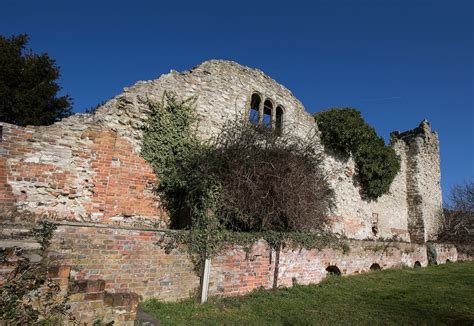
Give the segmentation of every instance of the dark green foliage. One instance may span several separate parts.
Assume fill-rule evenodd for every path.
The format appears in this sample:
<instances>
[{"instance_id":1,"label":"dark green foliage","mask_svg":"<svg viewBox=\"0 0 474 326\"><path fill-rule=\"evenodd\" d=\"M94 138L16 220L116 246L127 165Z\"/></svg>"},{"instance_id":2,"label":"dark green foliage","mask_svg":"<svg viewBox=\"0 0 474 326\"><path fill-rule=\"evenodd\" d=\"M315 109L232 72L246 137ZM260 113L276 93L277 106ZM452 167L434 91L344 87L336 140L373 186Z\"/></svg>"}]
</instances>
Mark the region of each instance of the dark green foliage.
<instances>
[{"instance_id":1,"label":"dark green foliage","mask_svg":"<svg viewBox=\"0 0 474 326\"><path fill-rule=\"evenodd\" d=\"M474 311L471 306L474 301L474 263L467 262L417 269L395 269L345 277L329 277L320 284L306 286L298 285L294 287L275 290L257 290L245 296L218 298L210 298L209 303L200 304L190 299L179 303L161 302L157 300L149 300L142 303L140 307L160 320L161 325L187 325L191 319L193 325L472 325L474 318Z\"/></svg>"},{"instance_id":2,"label":"dark green foliage","mask_svg":"<svg viewBox=\"0 0 474 326\"><path fill-rule=\"evenodd\" d=\"M218 186L211 174L204 170L201 164L207 156L208 148L198 142L192 129L192 125L195 120L194 113L194 98L181 101L173 93L165 93L162 101L158 103L149 102L150 115L144 129L143 145L141 154L152 166L159 179L157 190L164 195L164 201L171 214L172 228L180 228L189 227L193 222L197 226L204 227L206 215L209 209L214 208L218 196L217 191Z\"/></svg>"},{"instance_id":3,"label":"dark green foliage","mask_svg":"<svg viewBox=\"0 0 474 326\"><path fill-rule=\"evenodd\" d=\"M191 125L195 120L194 113L193 98L182 102L172 93L165 93L162 102L149 102L150 114L146 125L144 131L143 145L141 154L145 159L151 163L155 172L160 178L160 186L166 188L176 187L179 188L186 184L186 177L184 172L188 168L200 147L192 131Z\"/></svg>"},{"instance_id":4,"label":"dark green foliage","mask_svg":"<svg viewBox=\"0 0 474 326\"><path fill-rule=\"evenodd\" d=\"M149 103L150 115L143 131L142 156L150 162L158 178L157 188L171 216L171 228L189 230L180 232L169 232L160 244L168 251L180 244L185 244L199 271L203 258L212 257L226 246L232 244L250 245L263 237L274 248L292 244L302 247L318 246L322 241L329 245L336 237L323 235L322 229L326 222L327 212L333 195L319 167L320 160L311 142L305 142L298 138L270 132L260 127L238 122L227 125L217 137L204 144L200 143L193 132L194 114L194 99L180 100L173 94L165 93L162 101L158 103ZM300 233L307 230L314 233ZM247 231L239 233L230 231Z\"/></svg>"},{"instance_id":5,"label":"dark green foliage","mask_svg":"<svg viewBox=\"0 0 474 326\"><path fill-rule=\"evenodd\" d=\"M356 165L357 179L361 183L363 194L370 199L375 199L388 192L392 182L400 168L400 160L392 147L386 146L383 139L376 134L375 130L366 123L358 110L347 108L345 109L332 109L314 114L315 119L321 132L321 140L326 148L347 157L352 154Z\"/></svg>"},{"instance_id":6,"label":"dark green foliage","mask_svg":"<svg viewBox=\"0 0 474 326\"><path fill-rule=\"evenodd\" d=\"M159 103L149 103L151 113L144 130L144 138L142 156L151 163L159 179L158 190L163 193L172 218L172 226L178 228L193 225L194 228L224 227L242 231L281 231L320 230L323 226L332 195L324 175L319 167L320 157L315 153L313 144L293 136L277 134L260 127L238 122L232 123L224 127L219 135L205 144L201 144L193 134L194 111L193 100L179 101L174 94L165 93L163 101Z\"/></svg>"},{"instance_id":7,"label":"dark green foliage","mask_svg":"<svg viewBox=\"0 0 474 326\"><path fill-rule=\"evenodd\" d=\"M325 146L347 156L358 148L362 144L367 144L372 142L379 143L376 145L384 145L383 140L377 136L375 130L366 123L358 110L347 108L345 109L330 109L326 111L319 112L314 115L319 129L321 132L321 139Z\"/></svg>"},{"instance_id":8,"label":"dark green foliage","mask_svg":"<svg viewBox=\"0 0 474 326\"><path fill-rule=\"evenodd\" d=\"M428 264L431 265L437 265L437 253L435 245L431 242L427 242L426 246L427 248L427 252Z\"/></svg>"},{"instance_id":9,"label":"dark green foliage","mask_svg":"<svg viewBox=\"0 0 474 326\"><path fill-rule=\"evenodd\" d=\"M28 125L46 125L51 124L71 114L71 99L68 95L58 97L57 94L61 88L56 82L60 75L59 69L53 60L46 54L39 55L26 48L28 41L28 35L24 34L7 38L0 35L0 121L23 126Z\"/></svg>"},{"instance_id":10,"label":"dark green foliage","mask_svg":"<svg viewBox=\"0 0 474 326\"><path fill-rule=\"evenodd\" d=\"M374 143L361 145L356 153L355 152L354 158L356 165L358 178L362 186L363 191L365 195L370 198L375 199L388 192L391 184L400 169L400 160L393 148L382 145L376 145Z\"/></svg>"}]
</instances>

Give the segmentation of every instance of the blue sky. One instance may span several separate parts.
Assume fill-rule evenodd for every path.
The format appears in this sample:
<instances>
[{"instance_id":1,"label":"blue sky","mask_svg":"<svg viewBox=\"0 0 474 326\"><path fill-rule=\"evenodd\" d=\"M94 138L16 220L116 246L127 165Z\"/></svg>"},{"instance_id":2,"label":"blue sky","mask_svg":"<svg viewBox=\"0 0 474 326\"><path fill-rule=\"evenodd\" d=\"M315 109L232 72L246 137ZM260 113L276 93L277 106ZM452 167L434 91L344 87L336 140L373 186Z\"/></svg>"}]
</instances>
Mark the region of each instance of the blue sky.
<instances>
[{"instance_id":1,"label":"blue sky","mask_svg":"<svg viewBox=\"0 0 474 326\"><path fill-rule=\"evenodd\" d=\"M309 112L315 112L331 107L354 107L360 110L366 119L387 140L390 131L412 129L426 117L440 136L443 192L447 193L452 185L474 176L474 61L474 1L466 0L449 1L391 0L353 1L236 1L92 1L30 1L3 0L0 6L0 34L5 35L28 33L31 38L30 45L35 52L46 52L57 61L62 73L60 81L64 91L74 98L74 110L79 112L113 96L138 80L154 79L171 69L186 70L205 60L214 58L234 60L247 66L259 68L291 90L303 103Z\"/></svg>"}]
</instances>

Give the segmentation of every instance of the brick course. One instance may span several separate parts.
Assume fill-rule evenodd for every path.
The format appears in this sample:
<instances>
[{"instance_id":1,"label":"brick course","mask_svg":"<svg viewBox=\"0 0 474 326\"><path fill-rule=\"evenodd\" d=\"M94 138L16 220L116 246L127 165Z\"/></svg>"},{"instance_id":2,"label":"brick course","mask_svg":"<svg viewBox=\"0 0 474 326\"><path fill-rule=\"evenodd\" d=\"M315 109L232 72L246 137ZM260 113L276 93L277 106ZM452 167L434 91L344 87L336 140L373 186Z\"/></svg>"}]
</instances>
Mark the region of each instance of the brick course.
<instances>
[{"instance_id":1,"label":"brick course","mask_svg":"<svg viewBox=\"0 0 474 326\"><path fill-rule=\"evenodd\" d=\"M49 276L60 284L64 293L69 290L72 313L79 321L90 323L98 319L106 322L114 320L118 325L133 325L138 301L153 298L163 301L174 301L196 295L199 290L200 279L184 245L167 252L158 245L164 234L163 230L131 228L81 223L60 222L54 234L48 254L53 264L49 270ZM263 239L254 243L250 251L240 246L228 246L222 254L212 258L209 291L209 295L242 295L261 287L270 290L276 283L278 287L291 287L295 283L304 285L318 283L326 277L328 266L337 266L343 276L369 272L372 264L377 264L383 269L415 266L416 261L423 267L428 265L426 244L400 242L347 240L348 250L326 248L321 250L285 249L279 253L277 281L274 279L278 253L269 247ZM455 246L447 244L434 244L439 264L458 261L458 252ZM27 257L36 252L37 246L32 246L29 237L15 241L2 242L2 246L20 246ZM19 258L13 254L4 256L6 264L0 264L1 273L9 273ZM26 226L4 224L2 234L6 236L14 231L27 230ZM472 259L472 256L459 254L460 259ZM15 252L7 249L4 253ZM463 252L473 251L468 248Z\"/></svg>"},{"instance_id":2,"label":"brick course","mask_svg":"<svg viewBox=\"0 0 474 326\"><path fill-rule=\"evenodd\" d=\"M52 218L109 223L136 223L162 227L167 224L167 214L161 209L159 199L154 193L153 189L156 182L156 178L150 166L142 157L135 153L129 141L110 130L84 122L82 129L72 131L55 125L48 127L29 127L23 128L3 123L3 138L0 144L0 208L5 211L12 209L25 210L41 216L45 214Z\"/></svg>"},{"instance_id":3,"label":"brick course","mask_svg":"<svg viewBox=\"0 0 474 326\"><path fill-rule=\"evenodd\" d=\"M174 249L168 254L157 244L163 235L163 231L111 228L89 225L60 225L56 231L51 248L51 253L62 265L70 267L70 288L74 290L72 306L73 311L85 321L97 315L91 315L91 303L96 302L96 311L99 304L108 311L115 305L115 299L110 299L111 294L129 293L131 296L118 296L116 300L123 300L134 303L135 298L145 299L154 298L165 301L175 301L197 294L199 289L199 278L184 247ZM329 248L318 250L282 250L280 254L278 278L277 283L279 287L291 287L294 283L303 284L318 283L327 276L326 268L332 265L337 266L343 275L348 275L369 272L373 263L379 264L382 269L406 266L413 267L418 260L423 267L428 265L425 245L401 242L384 242L351 240L347 242L350 248L348 252ZM250 252L239 246L229 246L223 254L211 259L211 270L209 295L241 295L261 287L268 289L273 288L276 257L276 253L262 239L253 245ZM451 261L456 261L456 249L450 245L444 245L441 250L448 253ZM445 263L444 254L440 254L440 263Z\"/></svg>"}]
</instances>

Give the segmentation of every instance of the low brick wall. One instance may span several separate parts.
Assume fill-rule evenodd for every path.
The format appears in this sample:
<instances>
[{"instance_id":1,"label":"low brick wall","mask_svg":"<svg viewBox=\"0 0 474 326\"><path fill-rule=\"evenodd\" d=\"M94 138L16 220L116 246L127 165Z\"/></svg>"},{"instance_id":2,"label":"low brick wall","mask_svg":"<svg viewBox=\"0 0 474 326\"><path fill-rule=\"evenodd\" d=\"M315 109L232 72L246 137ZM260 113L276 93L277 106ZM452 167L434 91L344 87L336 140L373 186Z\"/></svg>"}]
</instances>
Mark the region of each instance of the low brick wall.
<instances>
[{"instance_id":1,"label":"low brick wall","mask_svg":"<svg viewBox=\"0 0 474 326\"><path fill-rule=\"evenodd\" d=\"M51 276L60 280L61 285L71 293L70 299L72 312L79 321L91 324L96 320L107 322L113 320L120 325L132 324L135 317L137 305L140 300L154 298L165 301L174 301L198 294L200 281L193 264L184 248L173 249L168 253L156 243L163 237L163 230L145 230L96 225L62 223L55 231L49 254L57 266L51 269ZM398 242L383 242L350 240L345 250L328 248L321 250L283 250L277 252L269 247L264 240L255 243L249 252L238 246L230 246L224 254L212 259L209 291L209 295L238 295L247 293L260 287L272 288L275 284L280 287L291 287L294 283L303 284L317 283L326 277L328 267L336 268L343 275L357 274L370 271L372 267L378 269L394 268L404 266L428 266L426 245ZM439 263L457 260L457 252L454 246L437 244ZM278 274L277 281L274 274Z\"/></svg>"}]
</instances>

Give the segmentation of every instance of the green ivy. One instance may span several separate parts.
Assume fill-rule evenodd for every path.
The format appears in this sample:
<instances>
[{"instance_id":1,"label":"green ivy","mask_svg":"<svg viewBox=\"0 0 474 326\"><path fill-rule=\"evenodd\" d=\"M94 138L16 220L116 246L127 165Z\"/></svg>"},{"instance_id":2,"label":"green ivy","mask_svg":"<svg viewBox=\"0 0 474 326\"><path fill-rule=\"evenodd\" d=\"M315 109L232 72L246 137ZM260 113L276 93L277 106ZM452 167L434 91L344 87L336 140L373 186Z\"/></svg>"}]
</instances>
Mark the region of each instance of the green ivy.
<instances>
[{"instance_id":1,"label":"green ivy","mask_svg":"<svg viewBox=\"0 0 474 326\"><path fill-rule=\"evenodd\" d=\"M275 231L253 232L238 232L221 229L216 232L210 232L205 229L194 228L190 230L170 231L166 232L158 244L165 249L168 253L181 245L186 245L187 250L197 261L203 258L209 258L218 255L231 245L236 245L244 247L247 252L250 252L252 246L258 241L262 239L266 241L270 248L275 249L287 248L293 250L304 248L309 250L314 249L320 250L324 248L342 249L345 253L350 250L348 244L340 237L330 232L322 233L292 232L279 232ZM205 253L204 257L201 253Z\"/></svg>"},{"instance_id":2,"label":"green ivy","mask_svg":"<svg viewBox=\"0 0 474 326\"><path fill-rule=\"evenodd\" d=\"M427 242L426 246L427 248L427 252L428 264L431 265L437 265L437 253L435 245L433 242Z\"/></svg>"},{"instance_id":3,"label":"green ivy","mask_svg":"<svg viewBox=\"0 0 474 326\"><path fill-rule=\"evenodd\" d=\"M346 107L345 109L331 109L316 113L314 117L321 132L321 139L325 147L336 152L347 158L352 155L356 165L356 176L362 187L362 193L369 199L375 199L388 192L391 184L400 169L400 159L392 147L386 146L383 138L379 137L374 129L367 124L362 117L360 111Z\"/></svg>"},{"instance_id":4,"label":"green ivy","mask_svg":"<svg viewBox=\"0 0 474 326\"><path fill-rule=\"evenodd\" d=\"M148 102L150 113L144 129L143 138L143 145L141 154L152 166L155 172L159 177L160 185L163 189L176 187L179 188L186 185L186 174L183 173L190 164L192 159L200 147L198 142L192 131L192 125L195 120L194 109L194 97L180 102L174 93L165 93L161 102Z\"/></svg>"},{"instance_id":5,"label":"green ivy","mask_svg":"<svg viewBox=\"0 0 474 326\"><path fill-rule=\"evenodd\" d=\"M143 145L141 154L152 166L159 180L157 190L164 195L163 199L171 215L171 227L179 229L192 226L196 228L209 228L209 210L214 208L219 196L219 183L208 173L201 171L199 163L208 152L208 147L198 141L193 128L195 120L195 97L180 101L174 93L165 92L161 102L149 102L150 114L144 128L143 137Z\"/></svg>"},{"instance_id":6,"label":"green ivy","mask_svg":"<svg viewBox=\"0 0 474 326\"><path fill-rule=\"evenodd\" d=\"M231 245L241 245L249 251L254 243L263 238L273 248L305 248L309 249L333 246L338 248L342 246L340 239L331 233L278 232L274 231L258 232L238 232L227 230L215 215L218 210L222 190L220 182L212 171L206 170L206 160L211 160L215 154L215 146L200 143L194 132L195 114L195 98L181 100L173 93L165 93L161 102L148 102L150 113L143 130L143 144L141 154L152 166L158 178L157 188L171 215L171 228L178 229L168 231L158 244L168 252L182 244L186 249L193 260L197 271L201 269L203 260L215 256Z\"/></svg>"}]
</instances>

